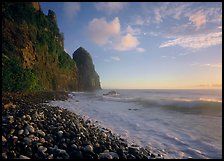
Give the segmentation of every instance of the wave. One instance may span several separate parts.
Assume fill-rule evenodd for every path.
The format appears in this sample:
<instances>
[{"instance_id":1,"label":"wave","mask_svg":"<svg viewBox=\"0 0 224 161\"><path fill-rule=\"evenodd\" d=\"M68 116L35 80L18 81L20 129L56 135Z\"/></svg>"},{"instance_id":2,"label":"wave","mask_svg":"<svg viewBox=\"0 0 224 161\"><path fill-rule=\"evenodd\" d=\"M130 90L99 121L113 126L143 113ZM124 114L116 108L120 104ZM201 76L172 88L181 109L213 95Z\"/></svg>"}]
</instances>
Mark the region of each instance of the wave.
<instances>
[{"instance_id":1,"label":"wave","mask_svg":"<svg viewBox=\"0 0 224 161\"><path fill-rule=\"evenodd\" d=\"M194 112L195 111L202 108L204 109L217 110L221 110L222 108L222 100L214 98L198 97L200 98L187 98L183 97L169 98L163 98L153 97L149 98L133 97L119 97L103 96L102 100L103 99L105 99L108 101L127 102L133 103L133 102L143 106L144 107L166 107L166 109L169 109L186 111L191 109L191 113L193 108Z\"/></svg>"}]
</instances>

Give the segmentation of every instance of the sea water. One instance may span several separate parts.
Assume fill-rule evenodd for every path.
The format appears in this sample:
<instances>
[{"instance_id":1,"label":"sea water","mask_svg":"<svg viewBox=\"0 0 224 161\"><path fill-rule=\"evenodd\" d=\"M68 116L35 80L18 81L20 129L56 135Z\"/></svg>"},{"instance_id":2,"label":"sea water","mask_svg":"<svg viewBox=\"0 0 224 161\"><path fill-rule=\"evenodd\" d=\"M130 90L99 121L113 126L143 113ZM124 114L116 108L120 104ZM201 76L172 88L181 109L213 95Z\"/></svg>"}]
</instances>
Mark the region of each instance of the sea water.
<instances>
[{"instance_id":1,"label":"sea water","mask_svg":"<svg viewBox=\"0 0 224 161\"><path fill-rule=\"evenodd\" d=\"M151 149L151 151L159 151L163 152L166 158L222 158L222 90L160 90L150 89L148 90L116 90L117 95L104 95L111 90L101 90L93 92L72 92L69 94L70 98L65 101L53 101L49 103L52 105L62 107L81 115L86 119L89 119L94 122L96 121L103 127L109 129L121 137L127 139L129 144L136 144Z\"/></svg>"}]
</instances>

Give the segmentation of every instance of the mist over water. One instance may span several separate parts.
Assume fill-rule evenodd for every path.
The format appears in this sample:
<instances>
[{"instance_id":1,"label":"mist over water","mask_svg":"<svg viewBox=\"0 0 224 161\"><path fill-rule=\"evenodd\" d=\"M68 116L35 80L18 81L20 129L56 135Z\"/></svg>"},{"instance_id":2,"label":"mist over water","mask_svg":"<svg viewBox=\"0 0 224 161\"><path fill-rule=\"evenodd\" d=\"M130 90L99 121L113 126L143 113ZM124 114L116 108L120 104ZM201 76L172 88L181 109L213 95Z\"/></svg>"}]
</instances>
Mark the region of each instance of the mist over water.
<instances>
[{"instance_id":1,"label":"mist over water","mask_svg":"<svg viewBox=\"0 0 224 161\"><path fill-rule=\"evenodd\" d=\"M140 146L149 147L153 150L162 150L167 158L222 158L222 90L115 90L119 95L102 95L109 92L111 90L101 90L96 92L72 92L69 99L65 101L54 101L49 103L52 105L63 107L86 117L85 118L93 121L97 120L103 126L110 129L115 133L128 140L130 144L132 143L140 145Z\"/></svg>"}]
</instances>

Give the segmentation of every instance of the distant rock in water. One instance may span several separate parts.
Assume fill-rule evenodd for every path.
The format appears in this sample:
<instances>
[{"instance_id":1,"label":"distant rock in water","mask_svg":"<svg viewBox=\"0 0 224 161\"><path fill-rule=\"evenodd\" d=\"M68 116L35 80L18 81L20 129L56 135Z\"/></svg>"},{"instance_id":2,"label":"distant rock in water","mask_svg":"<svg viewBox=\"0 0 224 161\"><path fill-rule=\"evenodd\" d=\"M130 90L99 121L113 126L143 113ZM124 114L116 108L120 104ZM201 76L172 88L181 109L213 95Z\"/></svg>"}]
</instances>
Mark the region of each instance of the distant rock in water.
<instances>
[{"instance_id":1,"label":"distant rock in water","mask_svg":"<svg viewBox=\"0 0 224 161\"><path fill-rule=\"evenodd\" d=\"M80 47L73 53L73 59L76 63L78 70L79 75L78 88L79 91L85 91L92 90L101 89L99 76L95 70L95 69L91 56L84 48Z\"/></svg>"}]
</instances>

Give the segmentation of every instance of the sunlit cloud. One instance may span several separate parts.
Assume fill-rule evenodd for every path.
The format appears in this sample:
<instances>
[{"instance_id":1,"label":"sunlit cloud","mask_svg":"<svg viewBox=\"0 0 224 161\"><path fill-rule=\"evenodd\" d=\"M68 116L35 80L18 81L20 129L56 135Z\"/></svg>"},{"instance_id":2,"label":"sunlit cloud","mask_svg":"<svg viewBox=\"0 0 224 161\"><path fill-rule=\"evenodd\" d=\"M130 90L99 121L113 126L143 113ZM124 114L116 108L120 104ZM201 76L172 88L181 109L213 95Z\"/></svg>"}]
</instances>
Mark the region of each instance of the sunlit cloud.
<instances>
[{"instance_id":1,"label":"sunlit cloud","mask_svg":"<svg viewBox=\"0 0 224 161\"><path fill-rule=\"evenodd\" d=\"M110 58L115 61L120 61L121 60L120 57L115 56Z\"/></svg>"},{"instance_id":2,"label":"sunlit cloud","mask_svg":"<svg viewBox=\"0 0 224 161\"><path fill-rule=\"evenodd\" d=\"M199 11L189 17L189 21L191 21L195 25L197 30L206 23L206 16L203 12L202 10Z\"/></svg>"},{"instance_id":3,"label":"sunlit cloud","mask_svg":"<svg viewBox=\"0 0 224 161\"><path fill-rule=\"evenodd\" d=\"M88 30L87 28L90 37L92 41L99 45L106 45L104 44L110 43L110 39L118 35L119 35L120 31L120 22L118 17L114 18L111 22L107 22L104 18L97 19L99 18L94 18L88 25Z\"/></svg>"},{"instance_id":4,"label":"sunlit cloud","mask_svg":"<svg viewBox=\"0 0 224 161\"><path fill-rule=\"evenodd\" d=\"M109 14L116 13L122 10L127 4L127 2L99 2L95 3L95 6L98 11L103 11Z\"/></svg>"},{"instance_id":5,"label":"sunlit cloud","mask_svg":"<svg viewBox=\"0 0 224 161\"><path fill-rule=\"evenodd\" d=\"M64 2L64 11L66 14L70 19L74 17L80 10L80 3L78 2Z\"/></svg>"},{"instance_id":6,"label":"sunlit cloud","mask_svg":"<svg viewBox=\"0 0 224 161\"><path fill-rule=\"evenodd\" d=\"M222 44L222 32L213 32L215 33L203 34L196 36L181 36L174 38L176 39L170 40L168 41L163 43L159 46L160 48L174 46L178 45L179 46L186 48L191 48L196 49L205 48L216 45Z\"/></svg>"},{"instance_id":7,"label":"sunlit cloud","mask_svg":"<svg viewBox=\"0 0 224 161\"><path fill-rule=\"evenodd\" d=\"M127 51L135 48L139 45L139 41L138 41L137 37L134 36L129 33L124 36L122 36L120 40L114 45L114 49L120 51Z\"/></svg>"}]
</instances>

